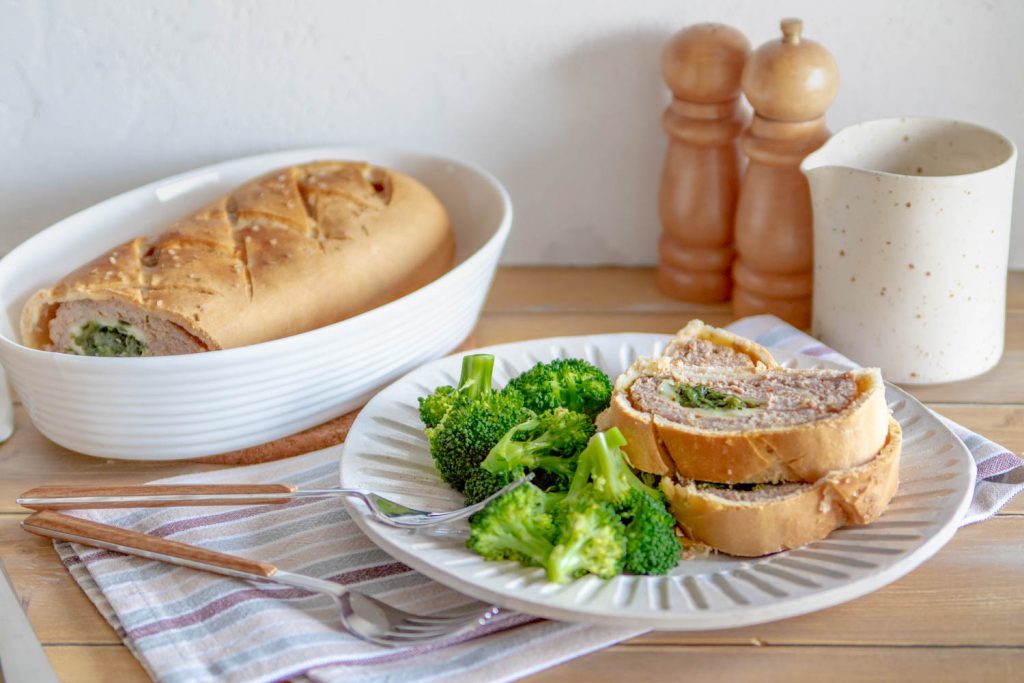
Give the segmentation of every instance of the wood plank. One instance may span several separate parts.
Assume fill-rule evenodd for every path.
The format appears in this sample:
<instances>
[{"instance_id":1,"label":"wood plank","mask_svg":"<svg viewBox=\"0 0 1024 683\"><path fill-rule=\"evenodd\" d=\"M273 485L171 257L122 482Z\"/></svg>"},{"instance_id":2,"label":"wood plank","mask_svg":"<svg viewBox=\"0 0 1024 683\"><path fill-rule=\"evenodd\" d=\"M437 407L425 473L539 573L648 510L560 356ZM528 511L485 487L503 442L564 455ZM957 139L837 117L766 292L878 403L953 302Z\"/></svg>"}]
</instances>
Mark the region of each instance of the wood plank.
<instances>
[{"instance_id":1,"label":"wood plank","mask_svg":"<svg viewBox=\"0 0 1024 683\"><path fill-rule=\"evenodd\" d=\"M96 683L102 681L115 681L119 683L148 683L151 679L140 664L124 645L106 646L62 645L45 647L45 651L61 683Z\"/></svg>"},{"instance_id":2,"label":"wood plank","mask_svg":"<svg viewBox=\"0 0 1024 683\"><path fill-rule=\"evenodd\" d=\"M934 683L969 681L1006 681L1018 679L1024 660L1024 651L1017 649L960 648L832 647L678 646L668 647L627 645L612 647L524 679L532 683L556 683L585 680L589 683L619 683L623 681L709 683L734 683L772 681L819 683L823 680L851 682L900 681L927 681Z\"/></svg>"},{"instance_id":3,"label":"wood plank","mask_svg":"<svg viewBox=\"0 0 1024 683\"><path fill-rule=\"evenodd\" d=\"M526 313L490 313L482 316L473 336L479 346L555 336L569 336L629 332L645 332L673 334L694 316L679 312L589 312L571 311L567 312ZM703 318L708 324L723 325L731 321L731 314L709 311Z\"/></svg>"},{"instance_id":4,"label":"wood plank","mask_svg":"<svg viewBox=\"0 0 1024 683\"><path fill-rule=\"evenodd\" d=\"M1010 272L1008 278L1007 305L1007 309L1013 311L1020 311L1024 310L1024 271Z\"/></svg>"},{"instance_id":5,"label":"wood plank","mask_svg":"<svg viewBox=\"0 0 1024 683\"><path fill-rule=\"evenodd\" d=\"M923 386L904 386L903 388L922 402L931 403L970 403L986 405L993 404L1024 404L1024 351L1007 351L994 369L978 377L958 382Z\"/></svg>"},{"instance_id":6,"label":"wood plank","mask_svg":"<svg viewBox=\"0 0 1024 683\"><path fill-rule=\"evenodd\" d=\"M511 313L569 311L633 312L674 311L691 313L693 318L711 312L722 314L731 311L729 302L714 304L695 304L676 300L661 293L655 285L653 268L627 268L605 267L593 268L503 267L497 273L484 310L490 313Z\"/></svg>"},{"instance_id":7,"label":"wood plank","mask_svg":"<svg viewBox=\"0 0 1024 683\"><path fill-rule=\"evenodd\" d=\"M773 644L833 644L866 646L879 644L1024 646L1024 629L1019 628L1020 613L1024 613L1024 555L1019 548L1019 540L1024 534L1024 516L1006 516L961 529L944 549L909 575L875 593L827 610L775 623L739 629L701 633L652 633L640 639L647 644L745 644L754 639ZM117 636L72 582L49 543L19 529L20 515L0 515L0 553L5 559L17 592L27 601L29 618L43 643L116 644Z\"/></svg>"},{"instance_id":8,"label":"wood plank","mask_svg":"<svg viewBox=\"0 0 1024 683\"><path fill-rule=\"evenodd\" d=\"M1001 405L982 405L963 403L925 404L940 414L998 443L1013 452L1024 455L1024 406L1011 404Z\"/></svg>"},{"instance_id":9,"label":"wood plank","mask_svg":"<svg viewBox=\"0 0 1024 683\"><path fill-rule=\"evenodd\" d=\"M976 681L1014 680L1024 662L1024 652L1018 649L994 648L879 647L875 648L735 645L731 646L678 646L664 647L626 643L583 657L523 679L530 683L555 683L584 681L595 683L641 680L646 683L687 681L691 682L764 681L769 670L771 680L818 683L826 671L830 680L843 681L915 680L936 682L969 680ZM97 681L117 681L121 683L145 683L151 680L125 646L46 646L46 653L63 683L93 683Z\"/></svg>"},{"instance_id":10,"label":"wood plank","mask_svg":"<svg viewBox=\"0 0 1024 683\"><path fill-rule=\"evenodd\" d=\"M25 515L1 514L0 519L0 553L18 595L38 638L45 644L76 643L85 644L120 644L120 639L75 582L59 560L51 541L25 532L19 526Z\"/></svg>"},{"instance_id":11,"label":"wood plank","mask_svg":"<svg viewBox=\"0 0 1024 683\"><path fill-rule=\"evenodd\" d=\"M632 267L553 267L505 266L498 270L485 308L486 312L518 312L568 310L610 310L614 311L665 310L693 312L698 315L704 311L727 312L730 307L729 302L714 304L694 304L677 300L661 293L654 284L654 268ZM1011 311L1024 311L1024 270L1008 274L1007 309Z\"/></svg>"},{"instance_id":12,"label":"wood plank","mask_svg":"<svg viewBox=\"0 0 1024 683\"><path fill-rule=\"evenodd\" d=\"M873 593L830 609L778 622L744 628L702 633L654 632L640 638L642 643L676 644L702 643L715 644L758 641L766 644L869 645L956 645L1024 647L1024 630L1019 627L1021 611L1024 607L1024 556L1020 549L1018 534L1024 532L1024 517L1011 516L997 518L960 529L946 547L907 576Z\"/></svg>"}]
</instances>

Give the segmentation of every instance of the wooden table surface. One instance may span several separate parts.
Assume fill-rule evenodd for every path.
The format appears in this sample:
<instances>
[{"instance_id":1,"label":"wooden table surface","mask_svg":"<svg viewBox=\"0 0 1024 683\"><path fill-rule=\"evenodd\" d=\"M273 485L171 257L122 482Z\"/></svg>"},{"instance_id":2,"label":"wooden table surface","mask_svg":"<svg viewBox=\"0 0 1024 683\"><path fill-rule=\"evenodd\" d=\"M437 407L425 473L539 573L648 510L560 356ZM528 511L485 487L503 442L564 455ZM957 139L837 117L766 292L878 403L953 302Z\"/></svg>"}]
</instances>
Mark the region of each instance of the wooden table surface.
<instances>
[{"instance_id":1,"label":"wooden table surface","mask_svg":"<svg viewBox=\"0 0 1024 683\"><path fill-rule=\"evenodd\" d=\"M814 614L765 625L704 633L654 632L535 675L530 681L723 681L775 679L820 682L824 671L830 680L1022 680L1024 669L1024 501L1021 495L992 520L964 528L938 554L909 575L872 595ZM13 503L17 493L34 486L53 483L139 483L166 476L202 471L212 466L192 464L143 464L95 459L69 452L43 439L18 406L16 435L0 448L0 552L36 632L62 681L145 681L146 674L60 564L50 542L20 531L19 524L26 514ZM630 331L672 333L694 316L713 324L727 324L733 317L725 305L698 306L676 302L657 293L649 269L506 268L500 271L472 341L478 346L547 336ZM1005 355L996 370L965 382L909 389L914 395L939 412L1019 453L1024 449L1024 272L1010 278Z\"/></svg>"}]
</instances>

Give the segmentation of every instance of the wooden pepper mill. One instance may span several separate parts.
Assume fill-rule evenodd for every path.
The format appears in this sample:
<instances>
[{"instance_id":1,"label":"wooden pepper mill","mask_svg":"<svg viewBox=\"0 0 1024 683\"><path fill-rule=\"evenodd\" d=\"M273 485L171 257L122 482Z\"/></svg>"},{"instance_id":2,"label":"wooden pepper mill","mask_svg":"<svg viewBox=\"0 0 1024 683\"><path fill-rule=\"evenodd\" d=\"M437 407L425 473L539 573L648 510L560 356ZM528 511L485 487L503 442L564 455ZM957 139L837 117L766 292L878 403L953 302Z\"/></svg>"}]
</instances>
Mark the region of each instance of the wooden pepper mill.
<instances>
[{"instance_id":1,"label":"wooden pepper mill","mask_svg":"<svg viewBox=\"0 0 1024 683\"><path fill-rule=\"evenodd\" d=\"M669 138L659 193L659 209L663 232L659 244L659 263L656 273L657 286L666 294L691 302L728 301L731 290L733 226L740 181L740 159L737 141L745 123L745 116L739 106L740 79L751 45L742 33L726 25L706 23L689 27L675 34L666 45L662 57L662 74L674 97L663 117L663 127Z\"/></svg>"},{"instance_id":2,"label":"wooden pepper mill","mask_svg":"<svg viewBox=\"0 0 1024 683\"><path fill-rule=\"evenodd\" d=\"M825 126L824 114L838 92L838 70L832 55L820 44L801 38L802 22L798 19L784 19L781 23L783 39L764 44L751 55L742 74L742 89L756 112L748 130L744 132L741 147L750 160L741 187L735 225L737 257L734 267L733 312L738 316L771 312L798 327L810 327L813 259L812 215L808 183L798 167L804 157L822 145L830 135Z\"/></svg>"}]
</instances>

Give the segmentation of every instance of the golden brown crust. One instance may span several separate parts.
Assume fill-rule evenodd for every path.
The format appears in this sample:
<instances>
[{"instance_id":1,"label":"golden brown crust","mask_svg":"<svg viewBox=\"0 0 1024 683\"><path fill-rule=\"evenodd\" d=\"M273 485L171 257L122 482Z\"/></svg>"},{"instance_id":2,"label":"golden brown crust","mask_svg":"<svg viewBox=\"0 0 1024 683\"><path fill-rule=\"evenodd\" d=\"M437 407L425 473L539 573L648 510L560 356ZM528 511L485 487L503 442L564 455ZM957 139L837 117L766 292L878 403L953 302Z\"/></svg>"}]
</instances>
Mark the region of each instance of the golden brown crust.
<instances>
[{"instance_id":1,"label":"golden brown crust","mask_svg":"<svg viewBox=\"0 0 1024 683\"><path fill-rule=\"evenodd\" d=\"M709 325L698 319L693 319L678 331L663 353L663 357L671 358L681 351L688 341L694 339L708 341L716 346L730 349L749 358L756 368L763 365L766 370L780 367L768 350L759 344L727 330Z\"/></svg>"},{"instance_id":2,"label":"golden brown crust","mask_svg":"<svg viewBox=\"0 0 1024 683\"><path fill-rule=\"evenodd\" d=\"M719 483L752 483L794 481L815 481L827 472L859 465L871 459L884 442L889 418L881 375L877 369L851 370L858 384L859 398L850 409L829 418L798 425L741 431L713 431L673 422L636 408L630 400L629 389L638 378L647 375L677 374L681 371L667 358L653 360L640 359L616 381L610 408L601 415L601 428L617 427L628 437L635 436L625 448L633 465L638 469L664 475L673 472L684 478ZM781 368L773 372L790 372Z\"/></svg>"},{"instance_id":3,"label":"golden brown crust","mask_svg":"<svg viewBox=\"0 0 1024 683\"><path fill-rule=\"evenodd\" d=\"M405 174L356 162L322 161L281 169L251 181L181 220L153 239L135 238L67 275L51 289L38 291L25 306L22 318L22 339L26 345L43 349L50 343L49 323L61 302L82 299L99 301L117 299L182 327L210 349L236 347L300 333L347 318L401 296L437 278L452 266L454 241L445 209L425 186Z\"/></svg>"},{"instance_id":4,"label":"golden brown crust","mask_svg":"<svg viewBox=\"0 0 1024 683\"><path fill-rule=\"evenodd\" d=\"M668 477L662 479L661 487L669 499L671 511L689 538L729 554L741 556L759 556L802 546L825 537L835 529L850 524L866 524L878 518L885 510L898 488L901 444L901 430L898 423L890 417L886 442L876 457L861 466L829 473L793 494L776 498L768 497L754 501L738 501L716 496L713 490L699 490L692 481L677 482Z\"/></svg>"}]
</instances>

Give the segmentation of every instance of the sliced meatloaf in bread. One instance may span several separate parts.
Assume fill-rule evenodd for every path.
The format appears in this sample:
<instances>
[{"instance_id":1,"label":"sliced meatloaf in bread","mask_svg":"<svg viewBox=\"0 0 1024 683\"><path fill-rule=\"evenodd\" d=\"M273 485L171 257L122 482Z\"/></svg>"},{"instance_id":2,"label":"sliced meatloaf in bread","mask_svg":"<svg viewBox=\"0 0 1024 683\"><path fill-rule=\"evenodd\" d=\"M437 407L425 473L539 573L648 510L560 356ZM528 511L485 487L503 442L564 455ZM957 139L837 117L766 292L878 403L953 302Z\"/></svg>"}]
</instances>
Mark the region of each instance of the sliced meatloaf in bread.
<instances>
[{"instance_id":1,"label":"sliced meatloaf in bread","mask_svg":"<svg viewBox=\"0 0 1024 683\"><path fill-rule=\"evenodd\" d=\"M660 485L669 500L671 510L687 537L726 553L741 556L760 556L802 546L825 537L835 529L850 524L867 524L878 518L885 510L898 488L901 433L899 424L890 418L885 443L875 457L862 465L828 473L812 483L764 484L748 489L718 488L690 480L664 477Z\"/></svg>"},{"instance_id":2,"label":"sliced meatloaf in bread","mask_svg":"<svg viewBox=\"0 0 1024 683\"><path fill-rule=\"evenodd\" d=\"M684 366L667 358L640 359L616 380L610 407L598 419L599 428L619 427L628 440L627 452L634 467L644 471L716 483L814 482L828 472L858 466L870 460L885 442L889 418L881 375L877 369L850 370L786 369L757 370Z\"/></svg>"},{"instance_id":3,"label":"sliced meatloaf in bread","mask_svg":"<svg viewBox=\"0 0 1024 683\"><path fill-rule=\"evenodd\" d=\"M28 299L22 314L22 343L32 348L83 355L128 356L180 354L237 347L289 336L334 323L386 303L436 279L451 267L455 246L448 216L439 199L422 183L402 173L359 162L318 161L280 169L252 180L173 224L157 236L135 238L108 251Z\"/></svg>"}]
</instances>

